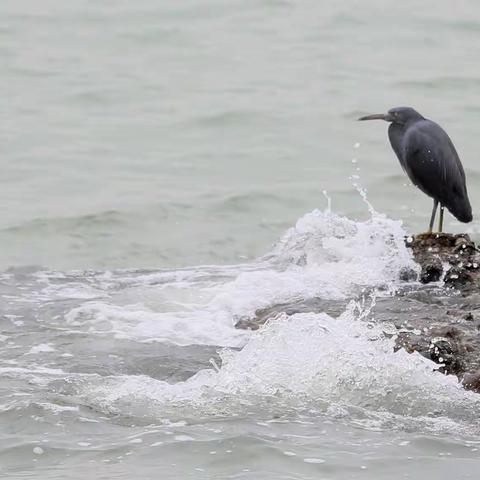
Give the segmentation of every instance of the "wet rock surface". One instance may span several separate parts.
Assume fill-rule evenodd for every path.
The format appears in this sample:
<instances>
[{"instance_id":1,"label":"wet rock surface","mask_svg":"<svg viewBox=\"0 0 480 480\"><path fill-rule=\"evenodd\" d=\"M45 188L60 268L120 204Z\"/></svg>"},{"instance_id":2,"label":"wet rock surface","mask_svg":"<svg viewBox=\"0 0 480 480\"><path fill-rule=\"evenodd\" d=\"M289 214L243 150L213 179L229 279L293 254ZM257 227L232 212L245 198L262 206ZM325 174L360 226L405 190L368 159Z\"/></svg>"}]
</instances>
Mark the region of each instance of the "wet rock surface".
<instances>
[{"instance_id":1,"label":"wet rock surface","mask_svg":"<svg viewBox=\"0 0 480 480\"><path fill-rule=\"evenodd\" d=\"M417 352L438 364L438 370L443 373L456 375L466 388L480 392L480 298L479 294L465 295L457 290L428 286L415 291L406 292L391 298L379 298L373 310L375 321L393 323L396 328L396 349L404 348L409 353Z\"/></svg>"},{"instance_id":2,"label":"wet rock surface","mask_svg":"<svg viewBox=\"0 0 480 480\"><path fill-rule=\"evenodd\" d=\"M414 259L421 267L420 281L425 284L442 280L446 286L464 290L478 290L480 283L480 252L467 234L460 234L456 235L444 233L422 234L406 238L406 246L411 249Z\"/></svg>"},{"instance_id":3,"label":"wet rock surface","mask_svg":"<svg viewBox=\"0 0 480 480\"><path fill-rule=\"evenodd\" d=\"M401 272L401 276L404 286L392 296L379 296L372 307L369 318L376 322L395 326L395 330L386 329L386 334L395 336L395 350L403 348L410 353L417 352L436 363L440 372L450 375L456 375L465 388L480 393L480 251L466 234L454 235L444 234L424 234L408 237L406 243L420 267L420 275L412 271ZM288 315L307 312L319 313L324 312L336 317L345 310L345 302L324 300L316 298L275 305L256 312L255 317L240 319L237 323L237 328L257 329L269 319L283 313Z\"/></svg>"}]
</instances>

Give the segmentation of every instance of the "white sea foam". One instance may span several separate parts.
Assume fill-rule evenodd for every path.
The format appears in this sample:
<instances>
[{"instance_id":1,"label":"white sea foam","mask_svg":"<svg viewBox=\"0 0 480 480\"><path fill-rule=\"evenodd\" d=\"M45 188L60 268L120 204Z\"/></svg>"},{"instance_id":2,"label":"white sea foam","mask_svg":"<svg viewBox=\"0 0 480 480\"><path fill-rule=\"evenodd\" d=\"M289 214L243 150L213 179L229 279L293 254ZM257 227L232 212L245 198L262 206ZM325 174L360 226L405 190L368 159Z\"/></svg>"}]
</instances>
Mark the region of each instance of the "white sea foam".
<instances>
[{"instance_id":1,"label":"white sea foam","mask_svg":"<svg viewBox=\"0 0 480 480\"><path fill-rule=\"evenodd\" d=\"M33 355L43 353L50 353L55 351L56 350L52 345L51 343L43 343L36 345L32 346L30 350L25 354L29 355Z\"/></svg>"},{"instance_id":2,"label":"white sea foam","mask_svg":"<svg viewBox=\"0 0 480 480\"><path fill-rule=\"evenodd\" d=\"M254 316L256 310L285 302L314 298L344 300L358 294L364 289L393 289L398 283L399 274L402 268L416 268L404 244L404 232L400 223L375 213L366 222L356 222L328 211L322 212L317 210L300 218L295 227L286 233L271 253L255 263L241 267L225 267L225 276L221 276L222 267L216 267L215 276L211 277L192 272L190 281L188 272L171 276L172 283L168 284L168 275L162 271L161 291L157 294L162 297L167 287L169 301L160 306L139 304L117 306L104 299L86 302L70 311L66 316L67 323L73 327L81 327L95 333L109 332L121 338L132 338L142 341L167 341L181 345L196 344L209 344L225 346L242 346L249 335L234 328L237 319ZM151 285L152 277L137 279L140 285L145 280Z\"/></svg>"},{"instance_id":3,"label":"white sea foam","mask_svg":"<svg viewBox=\"0 0 480 480\"><path fill-rule=\"evenodd\" d=\"M335 319L325 314L300 314L275 319L253 335L241 351L225 350L222 354L222 365L218 370L212 369L202 370L185 382L171 384L143 376L122 376L103 378L90 378L82 385L78 393L82 402L106 412L158 417L173 415L197 416L208 415L232 415L265 409L271 413L314 408L318 412L330 416L348 416L359 422L377 422L383 425L395 418L397 426L401 427L400 417L434 424L440 428L448 428L464 421L471 422L480 402L475 394L462 390L455 377L447 377L434 371L434 364L417 354L410 355L403 351L393 352L394 341L383 334L382 328L357 318L352 304L341 317Z\"/></svg>"}]
</instances>

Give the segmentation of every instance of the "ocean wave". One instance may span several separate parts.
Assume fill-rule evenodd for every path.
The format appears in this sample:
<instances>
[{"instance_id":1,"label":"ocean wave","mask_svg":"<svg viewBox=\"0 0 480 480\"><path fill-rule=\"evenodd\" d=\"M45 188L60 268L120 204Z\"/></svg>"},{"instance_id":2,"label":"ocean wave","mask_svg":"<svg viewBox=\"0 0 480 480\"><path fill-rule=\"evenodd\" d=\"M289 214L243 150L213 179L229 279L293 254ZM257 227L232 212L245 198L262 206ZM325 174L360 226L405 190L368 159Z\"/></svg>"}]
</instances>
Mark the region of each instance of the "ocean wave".
<instances>
[{"instance_id":1,"label":"ocean wave","mask_svg":"<svg viewBox=\"0 0 480 480\"><path fill-rule=\"evenodd\" d=\"M393 296L404 284L400 278L403 269L417 269L404 242L406 233L400 223L370 209L371 217L362 222L337 215L328 208L324 211L316 210L300 218L282 237L269 253L253 262L226 266L204 266L173 270L118 270L110 272L27 272L16 278L14 271L5 282L23 282L28 288L21 294L29 298L11 299L21 305L45 305L35 314L42 327L61 333L62 343L46 336L41 342L49 347L33 352L29 344L14 370L2 371L5 376L34 376L36 382L55 392L65 404L76 403L109 414L142 418L195 418L204 416L247 415L257 412L274 416L305 411L329 418L339 416L357 424L386 428L393 423L398 428L417 428L475 432L478 424L472 414L478 407L478 396L462 389L455 378L436 373L434 364L419 355L395 351L388 323L374 324L367 301L356 303L358 299ZM221 348L220 357L212 361L212 368L205 368L205 358L195 369L188 365L188 372L197 372L185 381L165 381L168 377L133 373L139 370L125 370L125 361L116 355L108 369L100 373L88 366L82 371L81 352L64 350L69 338L86 341L97 366L96 344L100 356L105 353L104 339L113 353L116 345L131 349L148 348L149 359L153 354L155 344ZM270 318L258 332L240 330L234 327L239 319L255 317L260 310L294 301L304 302L311 299L342 304L338 318L320 310ZM51 347L59 354L62 377L47 370L29 369L30 362L51 361ZM75 362L75 372L68 372L70 362ZM184 380L187 375L174 375Z\"/></svg>"},{"instance_id":2,"label":"ocean wave","mask_svg":"<svg viewBox=\"0 0 480 480\"><path fill-rule=\"evenodd\" d=\"M270 253L252 264L235 267L216 267L217 273L225 270L224 275L214 278L206 276L199 282L197 271L181 271L181 282L163 282L161 291L154 291L159 301L149 308L137 303L130 306L112 304L106 299L88 301L73 309L65 315L66 324L93 329L101 323L103 332L123 338L131 337L144 341L167 341L181 345L204 344L227 346L242 346L245 334L233 327L239 319L255 316L256 311L280 303L317 298L328 300L346 300L370 289L380 289L387 293L393 291L400 282L400 273L404 268L417 269L404 244L405 233L399 223L376 213L366 222L356 222L327 211L322 212L317 210L301 218L293 228L288 231ZM143 276L135 280L140 283L153 281Z\"/></svg>"},{"instance_id":3,"label":"ocean wave","mask_svg":"<svg viewBox=\"0 0 480 480\"><path fill-rule=\"evenodd\" d=\"M132 415L141 417L192 418L211 416L246 415L253 412L269 412L270 416L305 411L323 416L341 417L360 424L389 428L393 421L399 429L411 428L414 423L428 430L441 431L455 429L479 429L474 413L479 406L478 395L463 390L454 377L447 377L434 371L434 364L417 354L409 355L403 350L393 353L393 341L379 326L360 320L351 306L337 319L324 314L301 314L274 319L252 336L241 351L225 350L221 353L222 364L214 368L202 370L186 381L171 384L144 376L91 377L80 383L70 392L80 403L110 414Z\"/></svg>"}]
</instances>

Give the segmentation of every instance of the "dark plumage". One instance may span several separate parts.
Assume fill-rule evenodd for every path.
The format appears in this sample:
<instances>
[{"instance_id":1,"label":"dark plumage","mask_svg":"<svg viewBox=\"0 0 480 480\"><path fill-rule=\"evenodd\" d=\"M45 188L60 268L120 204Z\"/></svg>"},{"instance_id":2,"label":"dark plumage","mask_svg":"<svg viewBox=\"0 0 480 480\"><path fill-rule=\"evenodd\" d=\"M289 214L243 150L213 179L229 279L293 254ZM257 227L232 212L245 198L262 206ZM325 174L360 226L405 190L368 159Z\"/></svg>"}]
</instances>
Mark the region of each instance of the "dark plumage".
<instances>
[{"instance_id":1,"label":"dark plumage","mask_svg":"<svg viewBox=\"0 0 480 480\"><path fill-rule=\"evenodd\" d=\"M434 200L434 204L429 229L431 233L438 203L441 207L440 214L439 231L442 231L444 206L460 221L466 223L472 221L472 211L467 192L464 170L453 143L445 131L436 123L423 117L420 113L409 107L397 107L389 110L387 114L375 114L362 117L358 120L369 120L380 119L391 123L388 130L389 139L402 167L414 185Z\"/></svg>"}]
</instances>

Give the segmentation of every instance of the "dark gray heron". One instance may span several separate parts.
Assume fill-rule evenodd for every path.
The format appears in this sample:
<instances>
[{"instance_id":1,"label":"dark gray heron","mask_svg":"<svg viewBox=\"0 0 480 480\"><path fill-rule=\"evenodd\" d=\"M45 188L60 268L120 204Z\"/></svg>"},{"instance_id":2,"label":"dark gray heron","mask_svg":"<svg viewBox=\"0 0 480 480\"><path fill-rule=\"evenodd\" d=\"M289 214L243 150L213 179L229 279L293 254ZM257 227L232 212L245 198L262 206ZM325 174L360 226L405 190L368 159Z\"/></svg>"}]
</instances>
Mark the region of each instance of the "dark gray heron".
<instances>
[{"instance_id":1,"label":"dark gray heron","mask_svg":"<svg viewBox=\"0 0 480 480\"><path fill-rule=\"evenodd\" d=\"M459 221L467 223L472 221L472 209L468 197L464 170L453 143L445 131L437 124L425 118L413 108L407 107L397 107L391 109L385 114L376 114L364 116L358 120L382 120L390 122L388 134L391 145L399 160L402 167L414 185L427 195L432 198L434 202L428 233L432 232L437 209L440 203L439 232L442 232L444 208L448 209Z\"/></svg>"}]
</instances>

